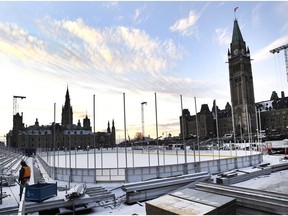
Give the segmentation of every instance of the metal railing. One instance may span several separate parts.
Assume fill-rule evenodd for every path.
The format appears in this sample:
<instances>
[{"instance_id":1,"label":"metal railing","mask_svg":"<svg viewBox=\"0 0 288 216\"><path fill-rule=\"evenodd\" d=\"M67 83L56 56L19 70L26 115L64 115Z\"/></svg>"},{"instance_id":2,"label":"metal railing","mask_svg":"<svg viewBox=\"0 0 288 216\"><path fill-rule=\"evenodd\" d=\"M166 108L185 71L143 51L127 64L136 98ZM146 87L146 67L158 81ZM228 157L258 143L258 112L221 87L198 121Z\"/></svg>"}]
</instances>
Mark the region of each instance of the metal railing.
<instances>
[{"instance_id":1,"label":"metal railing","mask_svg":"<svg viewBox=\"0 0 288 216\"><path fill-rule=\"evenodd\" d=\"M18 215L25 215L25 201L26 187L23 187L22 195L21 196L21 200L19 204Z\"/></svg>"}]
</instances>

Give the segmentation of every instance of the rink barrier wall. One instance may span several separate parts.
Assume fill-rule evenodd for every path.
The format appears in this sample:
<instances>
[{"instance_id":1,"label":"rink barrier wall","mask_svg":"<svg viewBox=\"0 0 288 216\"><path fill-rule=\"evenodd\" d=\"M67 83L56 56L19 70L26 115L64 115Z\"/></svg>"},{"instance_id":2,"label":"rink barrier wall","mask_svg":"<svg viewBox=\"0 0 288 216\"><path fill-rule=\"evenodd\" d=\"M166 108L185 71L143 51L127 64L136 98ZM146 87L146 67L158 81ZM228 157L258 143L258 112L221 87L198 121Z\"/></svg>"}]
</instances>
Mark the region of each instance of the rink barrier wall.
<instances>
[{"instance_id":1,"label":"rink barrier wall","mask_svg":"<svg viewBox=\"0 0 288 216\"><path fill-rule=\"evenodd\" d=\"M81 183L86 182L86 183L105 182L125 182L125 168L102 168L104 169L98 168L97 169L91 168L66 168L50 166L49 165L46 161L42 159L40 155L37 154L37 158L41 164L48 175L52 178L56 180L71 182L77 182ZM70 174L71 171L71 176Z\"/></svg>"},{"instance_id":2,"label":"rink barrier wall","mask_svg":"<svg viewBox=\"0 0 288 216\"><path fill-rule=\"evenodd\" d=\"M217 173L229 171L229 170L242 168L257 165L263 161L263 156L260 152L259 154L249 155L232 158L219 159L204 161L187 163L187 167L185 164L166 165L160 166L140 167L130 168L126 168L126 172L125 177L127 183L134 182L143 181L160 178L175 176L186 174L190 174L200 172L207 172L211 174L215 174Z\"/></svg>"},{"instance_id":3,"label":"rink barrier wall","mask_svg":"<svg viewBox=\"0 0 288 216\"><path fill-rule=\"evenodd\" d=\"M190 174L200 172L207 172L211 174L215 174L221 172L225 172L234 169L238 169L242 168L256 165L263 162L263 153L257 153L259 154L248 155L230 158L218 159L197 162L193 162L185 164L179 164L155 166L140 167L116 168L96 168L98 169L90 168L66 168L50 166L42 159L40 155L37 154L37 157L43 167L49 176L54 179L64 181L93 183L98 182L126 182L126 183L142 181L154 179L181 175L186 174Z\"/></svg>"}]
</instances>

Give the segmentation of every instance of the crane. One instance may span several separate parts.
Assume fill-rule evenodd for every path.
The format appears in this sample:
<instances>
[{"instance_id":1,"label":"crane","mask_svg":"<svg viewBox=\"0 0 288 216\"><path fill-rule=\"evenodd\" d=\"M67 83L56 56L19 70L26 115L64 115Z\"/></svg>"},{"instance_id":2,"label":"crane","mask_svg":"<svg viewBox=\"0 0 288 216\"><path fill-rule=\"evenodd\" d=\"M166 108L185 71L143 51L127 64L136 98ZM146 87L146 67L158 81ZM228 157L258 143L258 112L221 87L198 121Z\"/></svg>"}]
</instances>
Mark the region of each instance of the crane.
<instances>
[{"instance_id":1,"label":"crane","mask_svg":"<svg viewBox=\"0 0 288 216\"><path fill-rule=\"evenodd\" d=\"M144 134L144 105L147 105L147 102L143 102L141 103L141 107L142 121L142 131L143 141L145 139Z\"/></svg>"},{"instance_id":2,"label":"crane","mask_svg":"<svg viewBox=\"0 0 288 216\"><path fill-rule=\"evenodd\" d=\"M284 45L283 45L274 49L270 50L271 53L274 54L277 52L278 53L282 50L284 50L285 61L286 67L286 71L287 81L288 83L288 44Z\"/></svg>"},{"instance_id":3,"label":"crane","mask_svg":"<svg viewBox=\"0 0 288 216\"><path fill-rule=\"evenodd\" d=\"M22 99L20 100L27 98L24 96L13 96L13 115L16 115L18 112L18 107L19 109L17 101L19 99Z\"/></svg>"}]
</instances>

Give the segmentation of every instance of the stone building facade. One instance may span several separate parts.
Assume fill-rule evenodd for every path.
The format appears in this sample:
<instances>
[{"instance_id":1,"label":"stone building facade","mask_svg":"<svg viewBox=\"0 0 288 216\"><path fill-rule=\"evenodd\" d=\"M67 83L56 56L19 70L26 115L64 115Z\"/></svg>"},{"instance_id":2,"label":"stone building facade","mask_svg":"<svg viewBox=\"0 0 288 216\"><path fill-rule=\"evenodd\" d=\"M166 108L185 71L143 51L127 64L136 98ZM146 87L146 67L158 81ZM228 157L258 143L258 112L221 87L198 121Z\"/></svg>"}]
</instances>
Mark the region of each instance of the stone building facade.
<instances>
[{"instance_id":1,"label":"stone building facade","mask_svg":"<svg viewBox=\"0 0 288 216\"><path fill-rule=\"evenodd\" d=\"M116 131L113 119L112 121L112 126L108 121L107 132L97 132L93 133L91 129L90 120L87 115L83 120L83 125L79 119L77 125L73 124L73 109L70 103L70 97L68 87L67 89L65 99L65 103L62 109L62 117L61 124L57 123L53 123L50 125L40 125L37 118L35 124L24 128L23 118L23 114L16 113L13 117L13 129L6 135L7 141L7 146L11 147L30 151L34 151L39 148L51 150L55 149L59 149L63 150L68 149L88 149L104 147L114 147L116 144Z\"/></svg>"},{"instance_id":2,"label":"stone building facade","mask_svg":"<svg viewBox=\"0 0 288 216\"><path fill-rule=\"evenodd\" d=\"M281 93L281 97L278 97L278 95L274 90L269 100L256 103L258 120L260 117L261 121L261 124L259 124L259 128L264 131L268 135L280 136L282 138L287 138L288 136L288 97L285 97L285 95L283 91Z\"/></svg>"}]
</instances>

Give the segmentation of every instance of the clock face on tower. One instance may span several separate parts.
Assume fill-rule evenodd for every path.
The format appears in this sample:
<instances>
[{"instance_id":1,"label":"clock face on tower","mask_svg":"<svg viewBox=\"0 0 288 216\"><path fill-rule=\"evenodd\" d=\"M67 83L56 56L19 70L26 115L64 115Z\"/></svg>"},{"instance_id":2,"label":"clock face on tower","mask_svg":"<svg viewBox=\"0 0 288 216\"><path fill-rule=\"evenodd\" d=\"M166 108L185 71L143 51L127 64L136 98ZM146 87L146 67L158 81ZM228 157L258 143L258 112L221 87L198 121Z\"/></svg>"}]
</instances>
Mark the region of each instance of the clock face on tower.
<instances>
[{"instance_id":1,"label":"clock face on tower","mask_svg":"<svg viewBox=\"0 0 288 216\"><path fill-rule=\"evenodd\" d=\"M238 49L236 49L233 51L234 55L238 55Z\"/></svg>"}]
</instances>

